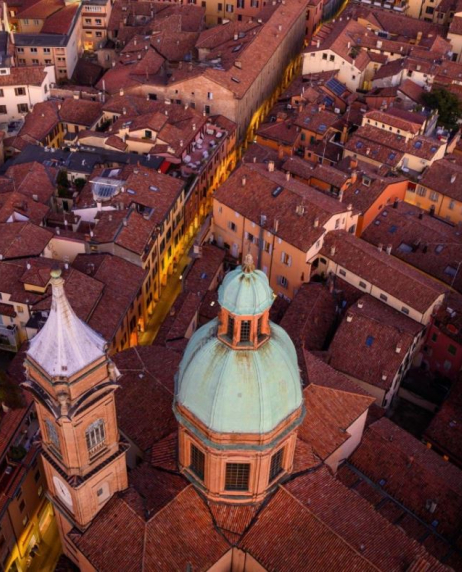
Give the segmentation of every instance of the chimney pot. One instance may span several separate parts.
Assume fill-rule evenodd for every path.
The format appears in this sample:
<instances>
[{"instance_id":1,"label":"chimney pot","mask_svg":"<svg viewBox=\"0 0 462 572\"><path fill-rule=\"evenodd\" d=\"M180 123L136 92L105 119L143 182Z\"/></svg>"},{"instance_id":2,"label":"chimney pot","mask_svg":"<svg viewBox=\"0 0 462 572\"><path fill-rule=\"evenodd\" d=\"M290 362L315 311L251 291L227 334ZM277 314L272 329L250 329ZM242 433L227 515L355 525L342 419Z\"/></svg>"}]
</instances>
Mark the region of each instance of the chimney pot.
<instances>
[{"instance_id":1,"label":"chimney pot","mask_svg":"<svg viewBox=\"0 0 462 572\"><path fill-rule=\"evenodd\" d=\"M389 256L391 253L392 249L392 245L390 244L388 244L386 250L386 252Z\"/></svg>"}]
</instances>

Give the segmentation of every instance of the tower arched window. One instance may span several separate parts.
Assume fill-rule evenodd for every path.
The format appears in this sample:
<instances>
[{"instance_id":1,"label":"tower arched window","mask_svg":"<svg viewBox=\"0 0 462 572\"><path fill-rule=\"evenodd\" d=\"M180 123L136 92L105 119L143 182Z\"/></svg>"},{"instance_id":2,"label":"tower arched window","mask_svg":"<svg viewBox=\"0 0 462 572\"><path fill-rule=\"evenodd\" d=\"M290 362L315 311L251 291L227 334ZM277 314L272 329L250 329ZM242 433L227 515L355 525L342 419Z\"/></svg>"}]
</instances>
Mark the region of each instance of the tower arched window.
<instances>
[{"instance_id":1,"label":"tower arched window","mask_svg":"<svg viewBox=\"0 0 462 572\"><path fill-rule=\"evenodd\" d=\"M87 447L90 457L95 455L104 447L105 443L105 428L103 419L99 419L94 422L87 427L85 434Z\"/></svg>"},{"instance_id":2,"label":"tower arched window","mask_svg":"<svg viewBox=\"0 0 462 572\"><path fill-rule=\"evenodd\" d=\"M61 451L60 443L58 434L55 426L53 422L47 419L45 421L46 431L47 435L46 436L49 443L59 452Z\"/></svg>"},{"instance_id":3,"label":"tower arched window","mask_svg":"<svg viewBox=\"0 0 462 572\"><path fill-rule=\"evenodd\" d=\"M272 456L270 465L270 469L269 482L272 482L283 470L283 464L284 448L281 448Z\"/></svg>"}]
</instances>

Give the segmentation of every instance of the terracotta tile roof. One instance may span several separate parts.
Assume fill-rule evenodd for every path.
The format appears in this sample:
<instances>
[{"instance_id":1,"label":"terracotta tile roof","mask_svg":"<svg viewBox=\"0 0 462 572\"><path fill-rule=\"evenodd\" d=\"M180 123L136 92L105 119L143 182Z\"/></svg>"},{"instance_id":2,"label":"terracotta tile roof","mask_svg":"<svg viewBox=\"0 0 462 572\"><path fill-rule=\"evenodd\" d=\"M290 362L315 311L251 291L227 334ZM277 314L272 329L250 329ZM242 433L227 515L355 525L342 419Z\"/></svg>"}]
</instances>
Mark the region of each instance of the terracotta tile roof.
<instances>
[{"instance_id":1,"label":"terracotta tile roof","mask_svg":"<svg viewBox=\"0 0 462 572\"><path fill-rule=\"evenodd\" d=\"M325 467L318 470L301 476L284 486L289 492L326 526L330 528L334 533L374 566L373 570L407 570L418 557L426 557L431 564L430 571L446 570L415 541L410 538L398 527L391 524L384 518L364 499L354 492L349 490L341 483L333 478Z\"/></svg>"},{"instance_id":2,"label":"terracotta tile roof","mask_svg":"<svg viewBox=\"0 0 462 572\"><path fill-rule=\"evenodd\" d=\"M100 102L81 99L77 100L73 98L66 98L62 103L59 112L60 119L64 122L81 125L87 127L93 126L100 118L102 114L102 105Z\"/></svg>"},{"instance_id":3,"label":"terracotta tile roof","mask_svg":"<svg viewBox=\"0 0 462 572\"><path fill-rule=\"evenodd\" d=\"M460 533L460 516L462 508L462 472L450 463L444 461L442 457L386 418L382 418L366 430L360 445L350 458L349 462L377 484L381 481L383 489L395 499L409 509L425 522L429 524L437 521L436 530L449 540L455 540ZM427 502L436 502L433 513L427 506Z\"/></svg>"},{"instance_id":4,"label":"terracotta tile roof","mask_svg":"<svg viewBox=\"0 0 462 572\"><path fill-rule=\"evenodd\" d=\"M266 166L259 168L258 164L245 164L234 172L231 176L216 192L215 199L229 207L254 222L260 224L262 214L266 215L268 228L272 226L275 219L280 220L277 235L297 248L305 252L324 234L323 225L334 215L345 211L345 206L334 199L323 195L306 185L292 179L288 182L282 172L269 172ZM303 216L297 215L296 208L301 204L306 205L306 211ZM272 196L273 191L278 187L282 187L283 191L276 197ZM245 175L247 183L242 187L242 179ZM319 224L316 228L314 222L317 217Z\"/></svg>"},{"instance_id":5,"label":"terracotta tile roof","mask_svg":"<svg viewBox=\"0 0 462 572\"><path fill-rule=\"evenodd\" d=\"M320 465L321 460L315 453L312 446L308 443L299 438L297 438L295 449L293 466L292 473L294 475L305 472L314 468Z\"/></svg>"},{"instance_id":6,"label":"terracotta tile roof","mask_svg":"<svg viewBox=\"0 0 462 572\"><path fill-rule=\"evenodd\" d=\"M40 86L42 85L47 76L44 66L19 66L10 68L10 74L0 76L0 87L17 86L27 85Z\"/></svg>"},{"instance_id":7,"label":"terracotta tile roof","mask_svg":"<svg viewBox=\"0 0 462 572\"><path fill-rule=\"evenodd\" d=\"M425 313L446 290L442 285L384 252L379 252L377 248L360 239L344 231L333 231L326 235L321 253L353 273L365 279L375 286L390 294L421 313ZM332 247L335 247L335 251L332 255Z\"/></svg>"},{"instance_id":8,"label":"terracotta tile roof","mask_svg":"<svg viewBox=\"0 0 462 572\"><path fill-rule=\"evenodd\" d=\"M151 451L150 463L154 466L169 471L178 471L178 460L177 456L178 446L178 430L176 430L166 437L158 441L152 446Z\"/></svg>"},{"instance_id":9,"label":"terracotta tile roof","mask_svg":"<svg viewBox=\"0 0 462 572\"><path fill-rule=\"evenodd\" d=\"M419 184L432 190L437 191L444 195L454 199L458 201L462 201L462 165L459 165L455 160L451 160L451 155L446 158L436 161L424 172Z\"/></svg>"},{"instance_id":10,"label":"terracotta tile roof","mask_svg":"<svg viewBox=\"0 0 462 572\"><path fill-rule=\"evenodd\" d=\"M449 396L434 417L425 432L425 438L434 445L437 449L450 457L452 461L462 468L462 385L459 381L454 383Z\"/></svg>"},{"instance_id":11,"label":"terracotta tile roof","mask_svg":"<svg viewBox=\"0 0 462 572\"><path fill-rule=\"evenodd\" d=\"M342 392L370 397L369 393L340 372L336 370L320 359L313 353L305 350L303 353L304 363L306 370L308 383L327 388L333 389Z\"/></svg>"},{"instance_id":12,"label":"terracotta tile roof","mask_svg":"<svg viewBox=\"0 0 462 572\"><path fill-rule=\"evenodd\" d=\"M417 103L420 103L424 92L423 88L414 82L410 79L406 79L398 86L398 91L402 93L409 98Z\"/></svg>"},{"instance_id":13,"label":"terracotta tile roof","mask_svg":"<svg viewBox=\"0 0 462 572\"><path fill-rule=\"evenodd\" d=\"M114 356L114 361L123 375L120 381L121 387L116 395L118 423L121 431L129 437L143 451L147 451L157 442L177 429L177 424L172 410L173 392L173 374L176 370L181 358L178 354L160 346L156 346L155 353L148 347L140 347L127 350ZM132 414L136 408L137 415Z\"/></svg>"},{"instance_id":14,"label":"terracotta tile roof","mask_svg":"<svg viewBox=\"0 0 462 572\"><path fill-rule=\"evenodd\" d=\"M304 397L307 413L299 430L299 438L311 445L315 454L325 461L331 455L345 442L351 437L347 430L362 414L366 413L374 398L370 396L364 395L359 392L351 392L318 385L312 382L304 391ZM329 367L324 364L325 370Z\"/></svg>"},{"instance_id":15,"label":"terracotta tile roof","mask_svg":"<svg viewBox=\"0 0 462 572\"><path fill-rule=\"evenodd\" d=\"M323 136L326 135L329 128L334 127L339 123L339 115L325 109L321 109L318 105L311 104L306 106L297 116L294 124L303 129Z\"/></svg>"},{"instance_id":16,"label":"terracotta tile roof","mask_svg":"<svg viewBox=\"0 0 462 572\"><path fill-rule=\"evenodd\" d=\"M419 208L406 203L399 203L396 208L386 208L377 217L374 224L369 225L362 235L362 239L374 245L385 244L392 244L392 254L398 258L449 285L457 290L462 292L462 276L457 273L462 247L462 237L457 229L439 219L430 216Z\"/></svg>"},{"instance_id":17,"label":"terracotta tile roof","mask_svg":"<svg viewBox=\"0 0 462 572\"><path fill-rule=\"evenodd\" d=\"M307 562L312 570L332 570L371 571L377 569L352 546L339 536L324 522L316 516L310 508L306 507L288 491L282 488L278 490L274 496L258 516L255 523L239 544L240 548L252 555L264 569L273 572L293 572L306 569Z\"/></svg>"},{"instance_id":18,"label":"terracotta tile roof","mask_svg":"<svg viewBox=\"0 0 462 572\"><path fill-rule=\"evenodd\" d=\"M176 299L171 309L169 314L164 320L156 336L155 344L164 345L172 349L177 347L177 342L184 342L180 344L181 353L187 341L185 337L188 329L196 318L201 304L201 297L194 292L182 292Z\"/></svg>"},{"instance_id":19,"label":"terracotta tile roof","mask_svg":"<svg viewBox=\"0 0 462 572\"><path fill-rule=\"evenodd\" d=\"M209 502L208 505L216 526L224 532L230 532L239 536L242 536L249 527L261 506L261 503L250 505L232 505L215 502Z\"/></svg>"},{"instance_id":20,"label":"terracotta tile roof","mask_svg":"<svg viewBox=\"0 0 462 572\"><path fill-rule=\"evenodd\" d=\"M56 190L56 183L57 169L54 167L50 167L37 162L32 162L14 165L8 168L5 174L5 179L11 181L13 189L29 198L36 199L47 206L50 202Z\"/></svg>"},{"instance_id":21,"label":"terracotta tile roof","mask_svg":"<svg viewBox=\"0 0 462 572\"><path fill-rule=\"evenodd\" d=\"M421 123L415 123L396 117L389 113L376 110L373 110L368 112L364 115L365 123L370 124L368 123L375 124L380 123L387 126L391 126L395 128L415 134L419 133Z\"/></svg>"},{"instance_id":22,"label":"terracotta tile roof","mask_svg":"<svg viewBox=\"0 0 462 572\"><path fill-rule=\"evenodd\" d=\"M38 103L34 105L34 109L26 115L24 123L19 132L17 137L24 139L30 143L39 143L59 124L59 110L58 108L60 104L58 101L51 100L44 102Z\"/></svg>"},{"instance_id":23,"label":"terracotta tile roof","mask_svg":"<svg viewBox=\"0 0 462 572\"><path fill-rule=\"evenodd\" d=\"M334 297L324 285L317 283L308 283L301 286L288 308L280 324L289 335L298 349L302 347L308 350L323 350L336 318L336 301Z\"/></svg>"},{"instance_id":24,"label":"terracotta tile roof","mask_svg":"<svg viewBox=\"0 0 462 572\"><path fill-rule=\"evenodd\" d=\"M67 34L71 31L71 26L79 9L79 4L64 5L63 8L49 16L46 20L40 32L42 34Z\"/></svg>"},{"instance_id":25,"label":"terracotta tile roof","mask_svg":"<svg viewBox=\"0 0 462 572\"><path fill-rule=\"evenodd\" d=\"M144 503L145 518L148 519L163 508L188 486L189 482L182 476L169 473L155 468L146 463L143 463L130 472L130 483L137 491L143 499Z\"/></svg>"},{"instance_id":26,"label":"terracotta tile roof","mask_svg":"<svg viewBox=\"0 0 462 572\"><path fill-rule=\"evenodd\" d=\"M15 223L0 223L0 252L4 260L14 258L20 258L30 256L39 256L53 237L53 233L41 227L35 225L29 222L17 222Z\"/></svg>"},{"instance_id":27,"label":"terracotta tile roof","mask_svg":"<svg viewBox=\"0 0 462 572\"><path fill-rule=\"evenodd\" d=\"M23 218L19 219L16 215L27 218L31 222L37 225L41 225L50 209L50 207L34 200L18 192L9 192L5 193L0 193L0 223L6 222L8 220L12 217L13 221L20 220L24 220Z\"/></svg>"},{"instance_id":28,"label":"terracotta tile roof","mask_svg":"<svg viewBox=\"0 0 462 572\"><path fill-rule=\"evenodd\" d=\"M108 341L112 340L118 331L130 308L141 291L147 272L140 267L122 258L108 254L79 254L73 262L73 267L93 278L104 285L102 296L88 321L89 325L98 332Z\"/></svg>"},{"instance_id":29,"label":"terracotta tile roof","mask_svg":"<svg viewBox=\"0 0 462 572\"><path fill-rule=\"evenodd\" d=\"M266 123L262 124L256 132L256 135L264 139L269 139L277 142L281 144L293 146L296 144L300 136L300 134L292 123L292 120L288 120L284 121Z\"/></svg>"},{"instance_id":30,"label":"terracotta tile roof","mask_svg":"<svg viewBox=\"0 0 462 572\"><path fill-rule=\"evenodd\" d=\"M458 16L454 16L454 17L449 27L449 34L462 35L462 17Z\"/></svg>"},{"instance_id":31,"label":"terracotta tile roof","mask_svg":"<svg viewBox=\"0 0 462 572\"><path fill-rule=\"evenodd\" d=\"M129 572L136 572L141 569L143 560L145 523L142 517L136 513L127 501L128 493L124 495L116 495L104 506L85 533L74 538L74 542L96 569L102 572L112 570L116 568ZM123 533L123 542L120 540ZM131 550L126 550L128 545Z\"/></svg>"},{"instance_id":32,"label":"terracotta tile roof","mask_svg":"<svg viewBox=\"0 0 462 572\"><path fill-rule=\"evenodd\" d=\"M185 273L183 277L183 288L187 291L203 295L211 288L212 283L217 275L220 277L223 269L223 264L226 254L224 250L210 244L204 244L202 247L202 254L200 258L195 259L189 268Z\"/></svg>"},{"instance_id":33,"label":"terracotta tile roof","mask_svg":"<svg viewBox=\"0 0 462 572\"><path fill-rule=\"evenodd\" d=\"M358 129L355 133L348 141L345 147L348 150L353 152L358 155L367 156L371 159L388 165L396 168L405 153L427 160L431 160L435 157L443 143L440 141L419 135L407 141L403 136L369 125L364 125Z\"/></svg>"},{"instance_id":34,"label":"terracotta tile roof","mask_svg":"<svg viewBox=\"0 0 462 572\"><path fill-rule=\"evenodd\" d=\"M329 348L330 364L336 369L354 378L365 382L373 386L388 390L394 381L396 375L413 343L416 336L423 330L424 326L405 316L369 295L365 295L356 305L350 307L340 325ZM398 346L402 347L398 354L397 350Z\"/></svg>"},{"instance_id":35,"label":"terracotta tile roof","mask_svg":"<svg viewBox=\"0 0 462 572\"><path fill-rule=\"evenodd\" d=\"M23 9L18 11L17 16L18 19L36 19L45 20L54 13L62 9L65 5L62 0L42 0L30 4Z\"/></svg>"}]
</instances>

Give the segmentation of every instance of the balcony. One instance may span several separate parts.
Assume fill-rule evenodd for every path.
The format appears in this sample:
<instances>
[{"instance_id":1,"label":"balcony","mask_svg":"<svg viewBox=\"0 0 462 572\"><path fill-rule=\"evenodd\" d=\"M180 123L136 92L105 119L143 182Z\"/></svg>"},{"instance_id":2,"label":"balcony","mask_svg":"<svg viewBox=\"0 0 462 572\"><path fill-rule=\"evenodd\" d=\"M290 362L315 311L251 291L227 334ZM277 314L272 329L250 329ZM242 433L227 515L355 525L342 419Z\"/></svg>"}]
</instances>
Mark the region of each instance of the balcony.
<instances>
[{"instance_id":1,"label":"balcony","mask_svg":"<svg viewBox=\"0 0 462 572\"><path fill-rule=\"evenodd\" d=\"M19 348L20 344L20 340L19 331L16 325L9 325L7 326L0 324L0 349L8 351L17 352Z\"/></svg>"}]
</instances>

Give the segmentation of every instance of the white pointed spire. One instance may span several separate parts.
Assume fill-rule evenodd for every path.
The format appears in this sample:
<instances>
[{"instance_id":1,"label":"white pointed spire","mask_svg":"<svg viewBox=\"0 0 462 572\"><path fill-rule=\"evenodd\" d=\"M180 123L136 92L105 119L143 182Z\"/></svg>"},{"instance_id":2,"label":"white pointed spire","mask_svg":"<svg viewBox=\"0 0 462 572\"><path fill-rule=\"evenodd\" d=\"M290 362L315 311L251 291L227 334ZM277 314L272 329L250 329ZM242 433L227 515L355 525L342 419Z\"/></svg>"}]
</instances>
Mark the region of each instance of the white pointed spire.
<instances>
[{"instance_id":1,"label":"white pointed spire","mask_svg":"<svg viewBox=\"0 0 462 572\"><path fill-rule=\"evenodd\" d=\"M51 270L52 300L50 314L44 326L34 337L30 342L28 355L52 377L57 376L70 377L96 360L104 356L106 343L103 338L77 317L65 295L63 278L61 276L61 270Z\"/></svg>"}]
</instances>

